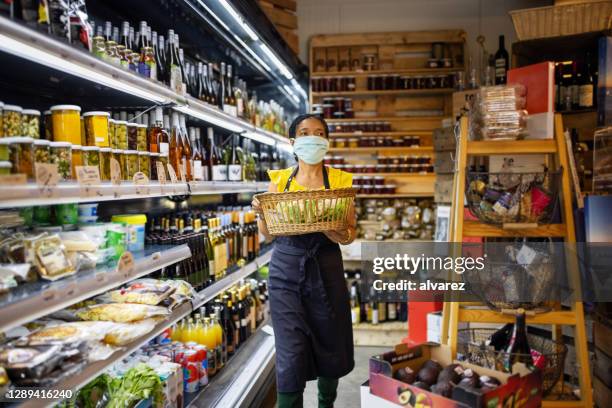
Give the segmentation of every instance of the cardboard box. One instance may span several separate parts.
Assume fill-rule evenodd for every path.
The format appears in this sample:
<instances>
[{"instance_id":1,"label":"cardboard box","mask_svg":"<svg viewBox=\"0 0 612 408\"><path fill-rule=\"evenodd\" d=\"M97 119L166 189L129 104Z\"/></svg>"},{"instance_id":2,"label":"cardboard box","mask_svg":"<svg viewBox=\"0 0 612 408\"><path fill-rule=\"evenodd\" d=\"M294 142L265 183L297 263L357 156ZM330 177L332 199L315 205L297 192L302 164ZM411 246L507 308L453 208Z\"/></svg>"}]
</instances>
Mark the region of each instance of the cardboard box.
<instances>
[{"instance_id":1,"label":"cardboard box","mask_svg":"<svg viewBox=\"0 0 612 408\"><path fill-rule=\"evenodd\" d=\"M527 408L533 408L541 406L542 398L542 377L539 371L529 372L519 369L519 365L515 365L516 374L509 374L487 369L464 362L458 362L465 368L469 368L479 375L485 375L496 378L503 384L498 387L485 393L470 390L460 387L453 387L452 400L395 379L392 375L400 368L409 367L416 373L426 361L432 359L437 360L443 367L452 363L450 347L432 343L425 343L413 347L403 344L396 345L395 350L371 358L369 367L370 371L369 378L370 389L371 393L392 402L406 406L406 401L413 406L436 408L485 408L502 406L506 408L518 407Z\"/></svg>"}]
</instances>

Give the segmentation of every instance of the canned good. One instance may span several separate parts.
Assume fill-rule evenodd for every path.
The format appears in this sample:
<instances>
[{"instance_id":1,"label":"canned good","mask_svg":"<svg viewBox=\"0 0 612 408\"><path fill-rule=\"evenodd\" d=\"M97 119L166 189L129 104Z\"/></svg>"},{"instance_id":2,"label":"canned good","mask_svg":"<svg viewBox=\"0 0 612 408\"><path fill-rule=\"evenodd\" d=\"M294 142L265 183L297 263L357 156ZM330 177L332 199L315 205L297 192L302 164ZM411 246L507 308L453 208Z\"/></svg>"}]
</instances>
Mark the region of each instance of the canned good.
<instances>
[{"instance_id":1,"label":"canned good","mask_svg":"<svg viewBox=\"0 0 612 408\"><path fill-rule=\"evenodd\" d=\"M110 113L101 111L93 111L91 112L86 112L83 114L86 142L88 146L109 147L110 145L109 128L109 121Z\"/></svg>"},{"instance_id":2,"label":"canned good","mask_svg":"<svg viewBox=\"0 0 612 408\"><path fill-rule=\"evenodd\" d=\"M183 368L183 372L184 392L189 393L193 393L198 391L199 387L199 373L200 369L197 363L197 356L198 352L196 350L186 349L183 353L182 364Z\"/></svg>"},{"instance_id":3,"label":"canned good","mask_svg":"<svg viewBox=\"0 0 612 408\"><path fill-rule=\"evenodd\" d=\"M37 139L40 137L40 111L31 109L27 109L22 111L22 131L21 133L23 136L30 137Z\"/></svg>"},{"instance_id":4,"label":"canned good","mask_svg":"<svg viewBox=\"0 0 612 408\"><path fill-rule=\"evenodd\" d=\"M4 137L10 137L21 136L22 128L22 114L23 110L20 106L14 105L3 105L2 116L3 133Z\"/></svg>"},{"instance_id":5,"label":"canned good","mask_svg":"<svg viewBox=\"0 0 612 408\"><path fill-rule=\"evenodd\" d=\"M199 379L199 384L201 388L207 385L209 381L208 374L208 351L206 346L202 345L197 345L193 347L198 352L198 361L200 362Z\"/></svg>"},{"instance_id":6,"label":"canned good","mask_svg":"<svg viewBox=\"0 0 612 408\"><path fill-rule=\"evenodd\" d=\"M53 140L57 142L69 142L77 145L81 144L81 120L80 116L81 108L75 105L57 105L50 108L52 114L53 130Z\"/></svg>"},{"instance_id":7,"label":"canned good","mask_svg":"<svg viewBox=\"0 0 612 408\"><path fill-rule=\"evenodd\" d=\"M67 180L71 179L72 175L72 157L71 144L68 142L50 142L50 162L58 164L58 171L60 175L63 180Z\"/></svg>"}]
</instances>

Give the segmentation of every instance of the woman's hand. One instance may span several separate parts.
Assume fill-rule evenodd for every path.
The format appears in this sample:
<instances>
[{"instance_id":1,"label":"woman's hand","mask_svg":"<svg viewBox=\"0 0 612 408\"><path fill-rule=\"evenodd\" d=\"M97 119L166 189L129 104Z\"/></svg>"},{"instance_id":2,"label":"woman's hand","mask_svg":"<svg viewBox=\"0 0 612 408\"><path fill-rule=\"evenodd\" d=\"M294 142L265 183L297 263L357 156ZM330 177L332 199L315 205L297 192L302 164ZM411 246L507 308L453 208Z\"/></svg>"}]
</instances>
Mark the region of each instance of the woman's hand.
<instances>
[{"instance_id":1,"label":"woman's hand","mask_svg":"<svg viewBox=\"0 0 612 408\"><path fill-rule=\"evenodd\" d=\"M324 233L328 238L334 242L342 244L347 244L352 242L354 235L349 227L339 230L335 230L325 231Z\"/></svg>"}]
</instances>

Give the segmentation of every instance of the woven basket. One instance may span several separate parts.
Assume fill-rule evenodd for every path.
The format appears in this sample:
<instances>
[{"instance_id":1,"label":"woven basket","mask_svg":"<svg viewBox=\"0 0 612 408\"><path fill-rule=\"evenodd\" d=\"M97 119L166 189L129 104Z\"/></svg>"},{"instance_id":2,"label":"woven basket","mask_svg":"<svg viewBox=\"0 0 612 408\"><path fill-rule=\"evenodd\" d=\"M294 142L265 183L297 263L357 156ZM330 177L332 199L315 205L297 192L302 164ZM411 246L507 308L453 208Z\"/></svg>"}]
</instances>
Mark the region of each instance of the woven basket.
<instances>
[{"instance_id":1,"label":"woven basket","mask_svg":"<svg viewBox=\"0 0 612 408\"><path fill-rule=\"evenodd\" d=\"M518 40L524 40L571 35L608 29L612 21L612 1L595 1L583 3L551 6L511 11L510 13L517 35Z\"/></svg>"},{"instance_id":2,"label":"woven basket","mask_svg":"<svg viewBox=\"0 0 612 408\"><path fill-rule=\"evenodd\" d=\"M348 226L348 215L349 209L355 198L355 189L351 188L343 189L319 190L275 193L264 193L255 195L261 205L269 233L274 236L287 235L296 235L333 230L343 229Z\"/></svg>"}]
</instances>

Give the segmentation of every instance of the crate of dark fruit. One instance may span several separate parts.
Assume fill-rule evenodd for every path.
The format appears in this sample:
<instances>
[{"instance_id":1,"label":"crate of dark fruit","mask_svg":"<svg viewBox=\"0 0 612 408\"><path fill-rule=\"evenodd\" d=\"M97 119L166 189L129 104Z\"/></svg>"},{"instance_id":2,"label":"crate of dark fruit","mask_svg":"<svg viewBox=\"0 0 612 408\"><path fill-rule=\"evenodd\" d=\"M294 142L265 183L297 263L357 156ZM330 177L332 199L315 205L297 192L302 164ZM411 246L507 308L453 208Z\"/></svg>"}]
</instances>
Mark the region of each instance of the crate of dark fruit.
<instances>
[{"instance_id":1,"label":"crate of dark fruit","mask_svg":"<svg viewBox=\"0 0 612 408\"><path fill-rule=\"evenodd\" d=\"M371 358L369 379L370 393L399 405L422 408L446 408L461 407L490 408L502 406L506 407L519 406L529 408L540 407L542 394L541 389L542 383L540 371L531 371L519 365L515 365L513 373L507 373L482 367L466 362L453 361L450 347L433 343L425 343L414 346L403 344L397 345L394 350Z\"/></svg>"},{"instance_id":2,"label":"crate of dark fruit","mask_svg":"<svg viewBox=\"0 0 612 408\"><path fill-rule=\"evenodd\" d=\"M547 224L552 222L558 202L558 194L560 187L562 169L555 172L548 171L525 173L506 172L502 173L494 173L471 171L467 171L466 180L466 199L471 213L484 223L503 226L508 228L524 226L524 224Z\"/></svg>"}]
</instances>

